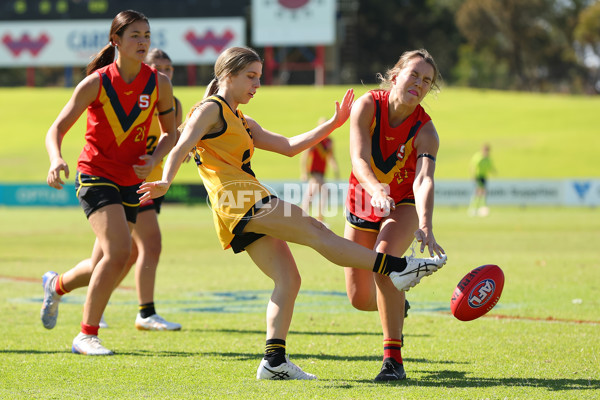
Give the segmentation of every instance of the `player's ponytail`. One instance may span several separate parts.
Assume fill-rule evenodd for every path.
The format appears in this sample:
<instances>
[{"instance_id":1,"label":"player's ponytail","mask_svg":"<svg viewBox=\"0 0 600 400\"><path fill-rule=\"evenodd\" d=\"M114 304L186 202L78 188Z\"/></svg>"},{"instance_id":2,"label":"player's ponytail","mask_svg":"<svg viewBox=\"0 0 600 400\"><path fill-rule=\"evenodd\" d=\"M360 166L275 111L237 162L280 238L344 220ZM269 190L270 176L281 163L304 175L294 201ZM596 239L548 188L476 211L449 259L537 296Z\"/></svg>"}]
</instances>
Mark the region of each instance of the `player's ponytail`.
<instances>
[{"instance_id":1,"label":"player's ponytail","mask_svg":"<svg viewBox=\"0 0 600 400\"><path fill-rule=\"evenodd\" d=\"M109 42L95 57L88 65L86 69L86 74L89 75L98 69L110 64L114 61L116 54L116 46L112 39L114 35L121 37L128 26L135 22L142 20L149 24L147 17L142 13L132 10L121 11L113 20L109 34Z\"/></svg>"},{"instance_id":2,"label":"player's ponytail","mask_svg":"<svg viewBox=\"0 0 600 400\"><path fill-rule=\"evenodd\" d=\"M116 53L115 48L110 42L102 49L88 65L86 71L86 75L90 75L96 70L110 64L114 61Z\"/></svg>"},{"instance_id":3,"label":"player's ponytail","mask_svg":"<svg viewBox=\"0 0 600 400\"><path fill-rule=\"evenodd\" d=\"M205 99L213 95L218 92L219 87L217 78L213 78L207 87L203 98Z\"/></svg>"}]
</instances>

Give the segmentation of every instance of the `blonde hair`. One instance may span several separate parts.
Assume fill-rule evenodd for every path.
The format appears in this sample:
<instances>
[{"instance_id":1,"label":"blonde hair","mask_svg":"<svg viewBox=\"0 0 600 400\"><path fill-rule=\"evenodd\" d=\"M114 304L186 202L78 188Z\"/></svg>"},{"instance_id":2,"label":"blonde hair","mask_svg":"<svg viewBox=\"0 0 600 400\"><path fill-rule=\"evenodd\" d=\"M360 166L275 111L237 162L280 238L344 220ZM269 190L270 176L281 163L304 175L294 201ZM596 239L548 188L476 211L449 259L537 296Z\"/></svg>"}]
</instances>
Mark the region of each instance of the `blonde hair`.
<instances>
[{"instance_id":1,"label":"blonde hair","mask_svg":"<svg viewBox=\"0 0 600 400\"><path fill-rule=\"evenodd\" d=\"M262 60L256 51L247 47L231 47L222 52L217 59L214 66L214 77L208 85L204 95L204 99L216 93L219 88L219 82L229 75L237 75L250 64L254 62L258 62L262 63Z\"/></svg>"},{"instance_id":2,"label":"blonde hair","mask_svg":"<svg viewBox=\"0 0 600 400\"><path fill-rule=\"evenodd\" d=\"M380 72L376 76L381 82L380 88L386 88L390 87L393 79L407 65L410 60L416 57L421 57L426 62L432 66L434 71L433 78L429 92L433 90L436 92L440 92L440 83L442 79L439 70L435 61L429 52L424 49L419 49L417 50L407 51L402 54L396 64L391 69L387 70L384 77Z\"/></svg>"},{"instance_id":3,"label":"blonde hair","mask_svg":"<svg viewBox=\"0 0 600 400\"><path fill-rule=\"evenodd\" d=\"M262 60L256 51L247 47L231 47L222 52L217 59L214 66L214 77L208 85L205 92L203 99L197 102L189 111L184 122L177 128L181 134L194 111L200 107L205 99L217 93L219 88L219 82L223 80L229 75L236 75L253 62L258 62L262 63Z\"/></svg>"}]
</instances>

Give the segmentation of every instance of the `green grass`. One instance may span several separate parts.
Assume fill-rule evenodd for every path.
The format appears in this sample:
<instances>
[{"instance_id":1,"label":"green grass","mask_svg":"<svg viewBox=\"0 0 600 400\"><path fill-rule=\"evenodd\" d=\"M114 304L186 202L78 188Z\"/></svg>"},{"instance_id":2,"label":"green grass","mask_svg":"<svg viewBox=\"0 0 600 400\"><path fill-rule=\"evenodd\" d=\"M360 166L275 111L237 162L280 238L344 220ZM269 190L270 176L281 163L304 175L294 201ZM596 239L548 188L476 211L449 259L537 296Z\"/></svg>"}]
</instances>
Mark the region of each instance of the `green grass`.
<instances>
[{"instance_id":1,"label":"green grass","mask_svg":"<svg viewBox=\"0 0 600 400\"><path fill-rule=\"evenodd\" d=\"M321 399L598 399L600 391L600 249L600 221L594 208L493 208L489 218L466 218L465 208L436 208L436 236L449 254L449 264L408 293L412 308L405 327L406 346L402 351L409 380L384 386L371 382L381 363L381 328L377 314L355 311L345 298L343 272L310 249L292 245L303 280L287 345L293 361L320 378L315 382L261 382L254 379L265 341L265 310L272 284L245 255L220 250L208 208L166 205L160 215L164 244L156 290L158 312L184 326L180 333L137 332L132 324L137 310L132 273L114 294L105 314L110 327L100 332L106 346L118 353L114 357L94 358L70 354L70 343L78 331L85 290L81 288L68 295L61 306L58 327L47 332L38 320L42 294L39 277L50 268L62 273L90 253L93 235L79 208L0 208L0 301L3 317L0 338L0 398L167 398L254 399L277 398ZM500 303L485 317L465 324L449 315L449 299L455 285L467 271L486 262L501 265L507 279ZM341 213L329 219L335 232L342 233L343 219Z\"/></svg>"},{"instance_id":2,"label":"green grass","mask_svg":"<svg viewBox=\"0 0 600 400\"><path fill-rule=\"evenodd\" d=\"M273 284L253 265L248 256L220 250L209 208L165 205L160 220L163 233L163 249L156 290L157 309L163 316L183 324L183 331L171 333L137 332L132 325L137 309L132 273L114 294L105 314L111 327L100 333L106 345L117 353L114 357L98 358L71 355L70 344L77 331L86 290L80 289L64 298L57 328L47 332L38 320L41 297L40 276L50 268L62 273L89 255L94 238L80 208L0 208L0 301L3 319L0 329L0 398L200 398L263 399L267 398L328 399L587 399L600 398L600 248L600 222L596 208L493 208L489 218L466 218L465 208L437 207L435 215L436 237L449 254L448 266L408 293L412 308L406 324L403 354L409 380L395 384L378 385L371 382L381 364L381 327L377 314L354 311L345 297L343 272L310 249L291 245L303 278L287 346L293 361L321 378L315 382L258 382L254 378L265 340L265 309ZM469 159L484 141L490 142L500 178L600 177L600 164L596 162L599 97L546 95L447 88L436 97L429 97L424 105L433 118L441 138L437 178L466 178ZM43 142L46 131L73 91L60 88L0 89L3 141L0 151L2 182L44 182L49 165ZM320 116L332 114L334 101L342 97L345 87L264 87L250 104L241 108L266 128L290 136L312 128ZM449 315L450 294L462 276L472 268L487 263L500 264L507 280L501 300L488 316L465 324ZM299 160L257 150L252 167L262 180L298 180ZM74 174L76 159L83 145L84 117L64 139L63 154ZM333 134L343 178L350 170L348 124ZM186 109L202 96L204 87L174 89ZM186 164L177 178L180 182L200 182L194 167ZM335 232L343 232L342 212L328 220ZM369 88L356 86L357 96Z\"/></svg>"},{"instance_id":3,"label":"green grass","mask_svg":"<svg viewBox=\"0 0 600 400\"><path fill-rule=\"evenodd\" d=\"M496 163L500 178L539 178L600 177L600 163L596 162L598 125L597 111L600 107L600 97L537 94L450 88L445 88L440 94L426 98L424 105L434 120L441 139L441 145L436 174L438 178L468 178L468 166L471 155L486 141L492 144L492 156ZM0 88L0 107L3 111L0 125L4 133L0 154L0 169L3 181L16 182L44 182L49 164L44 142L46 132L72 93L72 89L58 88ZM248 105L240 107L244 113L254 118L267 129L290 136L312 129L320 116L332 116L335 101L341 99L347 87L329 86L321 88L292 86L288 87L263 87ZM299 178L299 160L258 150L251 163L260 180L295 180ZM74 173L76 161L84 142L85 117L83 116L65 137L62 153ZM332 134L342 177L348 176L350 169L348 123ZM176 87L175 92L186 110L203 96L204 87ZM181 182L199 182L195 167L191 164L183 167L176 179ZM355 85L357 98L370 88Z\"/></svg>"}]
</instances>

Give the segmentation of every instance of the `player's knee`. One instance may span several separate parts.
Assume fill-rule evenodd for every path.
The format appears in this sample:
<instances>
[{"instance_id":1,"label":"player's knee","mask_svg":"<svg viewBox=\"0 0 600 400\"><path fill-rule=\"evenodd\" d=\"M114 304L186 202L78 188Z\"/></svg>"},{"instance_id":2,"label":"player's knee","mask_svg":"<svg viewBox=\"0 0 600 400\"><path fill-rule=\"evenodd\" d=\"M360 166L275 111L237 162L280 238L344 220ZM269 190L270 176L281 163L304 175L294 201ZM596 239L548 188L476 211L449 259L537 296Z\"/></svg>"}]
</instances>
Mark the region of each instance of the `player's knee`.
<instances>
[{"instance_id":1,"label":"player's knee","mask_svg":"<svg viewBox=\"0 0 600 400\"><path fill-rule=\"evenodd\" d=\"M313 218L309 218L308 227L305 234L303 236L307 242L309 246L315 249L318 249L322 246L327 246L330 242L329 238L331 238L336 235L321 222Z\"/></svg>"},{"instance_id":2,"label":"player's knee","mask_svg":"<svg viewBox=\"0 0 600 400\"><path fill-rule=\"evenodd\" d=\"M275 286L278 290L287 294L288 295L296 297L299 292L301 285L301 277L298 271L296 271L283 274L273 278Z\"/></svg>"},{"instance_id":3,"label":"player's knee","mask_svg":"<svg viewBox=\"0 0 600 400\"><path fill-rule=\"evenodd\" d=\"M146 257L149 257L157 259L160 255L162 250L162 238L160 233L155 233L145 239L143 246L143 250Z\"/></svg>"},{"instance_id":4,"label":"player's knee","mask_svg":"<svg viewBox=\"0 0 600 400\"><path fill-rule=\"evenodd\" d=\"M356 309L362 311L372 311L377 310L376 302L372 297L359 292L348 292L347 294L351 305Z\"/></svg>"}]
</instances>

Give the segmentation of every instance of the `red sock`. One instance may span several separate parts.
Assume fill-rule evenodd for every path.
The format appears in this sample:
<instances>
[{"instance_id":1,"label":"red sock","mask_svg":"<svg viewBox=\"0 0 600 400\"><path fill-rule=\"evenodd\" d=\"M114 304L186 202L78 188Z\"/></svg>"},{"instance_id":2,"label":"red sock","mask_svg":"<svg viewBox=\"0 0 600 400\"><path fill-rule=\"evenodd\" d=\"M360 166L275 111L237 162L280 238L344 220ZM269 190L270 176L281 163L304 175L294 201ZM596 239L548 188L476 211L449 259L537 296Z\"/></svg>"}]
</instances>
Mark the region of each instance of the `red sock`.
<instances>
[{"instance_id":1,"label":"red sock","mask_svg":"<svg viewBox=\"0 0 600 400\"><path fill-rule=\"evenodd\" d=\"M400 339L388 338L383 339L384 351L384 359L391 358L395 359L398 363L403 364L403 362L401 354L402 340Z\"/></svg>"},{"instance_id":2,"label":"red sock","mask_svg":"<svg viewBox=\"0 0 600 400\"><path fill-rule=\"evenodd\" d=\"M69 292L69 291L66 290L63 285L63 274L60 274L56 280L55 285L55 290L57 294L62 296L63 295Z\"/></svg>"},{"instance_id":3,"label":"red sock","mask_svg":"<svg viewBox=\"0 0 600 400\"><path fill-rule=\"evenodd\" d=\"M91 335L98 336L99 326L95 326L84 324L82 321L81 326L81 333L88 335Z\"/></svg>"}]
</instances>

